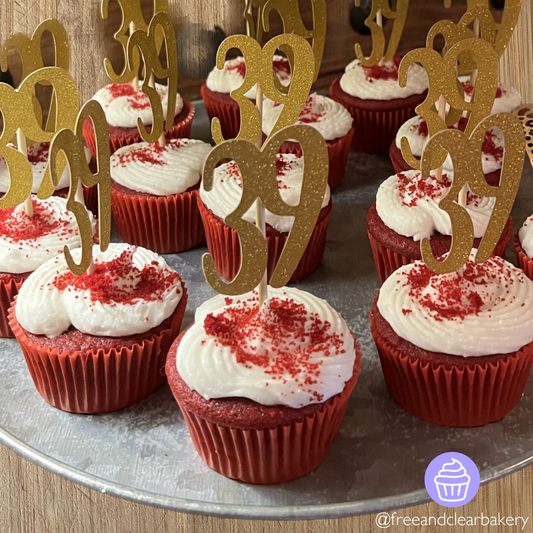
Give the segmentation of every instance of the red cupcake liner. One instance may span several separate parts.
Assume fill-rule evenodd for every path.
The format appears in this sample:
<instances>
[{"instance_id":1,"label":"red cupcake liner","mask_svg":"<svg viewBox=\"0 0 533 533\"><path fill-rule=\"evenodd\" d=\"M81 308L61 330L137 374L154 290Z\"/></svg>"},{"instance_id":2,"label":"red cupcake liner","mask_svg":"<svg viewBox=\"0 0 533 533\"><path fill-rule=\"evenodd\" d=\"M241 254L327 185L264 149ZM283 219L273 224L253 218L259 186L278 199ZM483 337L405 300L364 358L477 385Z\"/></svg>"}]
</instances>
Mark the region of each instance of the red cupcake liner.
<instances>
[{"instance_id":1,"label":"red cupcake liner","mask_svg":"<svg viewBox=\"0 0 533 533\"><path fill-rule=\"evenodd\" d=\"M372 153L386 153L398 130L407 120L416 114L415 109L425 99L427 92L405 98L388 101L374 100L361 100L346 94L340 87L340 79L335 79L330 88L331 98L344 106L353 117L355 133L352 142L352 148L357 151Z\"/></svg>"},{"instance_id":2,"label":"red cupcake liner","mask_svg":"<svg viewBox=\"0 0 533 533\"><path fill-rule=\"evenodd\" d=\"M352 140L355 130L352 128L345 136L331 141L326 141L329 157L329 166L328 183L332 191L336 189L341 183L345 175L347 160ZM299 144L291 141L284 142L280 149L280 153L289 153L301 156L302 152Z\"/></svg>"},{"instance_id":3,"label":"red cupcake liner","mask_svg":"<svg viewBox=\"0 0 533 533\"><path fill-rule=\"evenodd\" d=\"M514 245L515 253L519 269L522 269L528 278L533 280L533 259L528 256L524 251L522 247L517 233L514 239Z\"/></svg>"},{"instance_id":4,"label":"red cupcake liner","mask_svg":"<svg viewBox=\"0 0 533 533\"><path fill-rule=\"evenodd\" d=\"M204 227L199 213L197 200L199 196L198 190L162 197L158 196L144 196L129 195L112 188L112 209L121 241L147 248L160 254L177 253L197 247L205 242Z\"/></svg>"},{"instance_id":5,"label":"red cupcake liner","mask_svg":"<svg viewBox=\"0 0 533 533\"><path fill-rule=\"evenodd\" d=\"M412 169L408 164L403 157L401 150L396 146L396 142L397 141L393 140L390 147L389 152L389 156L392 164L396 173L408 171ZM489 185L498 186L500 180L501 170L496 170L485 175L485 179Z\"/></svg>"},{"instance_id":6,"label":"red cupcake liner","mask_svg":"<svg viewBox=\"0 0 533 533\"><path fill-rule=\"evenodd\" d=\"M212 97L211 92L207 87L205 80L201 87L201 95L211 123L213 118L218 117L221 124L221 128L224 139L232 139L237 137L240 129L240 109L237 103L227 95L227 99L223 98L219 100Z\"/></svg>"},{"instance_id":7,"label":"red cupcake liner","mask_svg":"<svg viewBox=\"0 0 533 533\"><path fill-rule=\"evenodd\" d=\"M501 419L512 410L521 398L528 378L533 358L533 342L521 348L518 352L505 356L494 362L450 367L444 364L421 360L406 353L401 353L381 336L377 330L371 312L371 330L379 355L386 384L391 396L399 405L412 414L424 420L446 426L463 427L481 426Z\"/></svg>"},{"instance_id":8,"label":"red cupcake liner","mask_svg":"<svg viewBox=\"0 0 533 533\"><path fill-rule=\"evenodd\" d=\"M193 104L187 100L183 99L183 109L181 113L187 112L186 117L174 123L172 128L164 131L166 139L179 138L189 138L193 119L195 114L195 108ZM119 148L143 141L137 129L134 129L135 133L131 135L124 135L120 136L109 134L111 155L116 152ZM83 135L86 143L93 157L97 158L96 149L96 139L94 133L94 127L92 121L88 119L83 123Z\"/></svg>"},{"instance_id":9,"label":"red cupcake liner","mask_svg":"<svg viewBox=\"0 0 533 533\"><path fill-rule=\"evenodd\" d=\"M9 324L8 312L17 294L25 279L21 279L18 281L14 279L7 281L2 279L0 282L0 338L14 338L14 335Z\"/></svg>"},{"instance_id":10,"label":"red cupcake liner","mask_svg":"<svg viewBox=\"0 0 533 533\"><path fill-rule=\"evenodd\" d=\"M367 232L373 255L374 261L380 284L383 284L386 279L396 270L405 265L421 259L421 255L416 258L411 258L404 256L389 249L380 242L369 232ZM508 245L512 236L512 224L507 225L494 250L493 255L504 257Z\"/></svg>"},{"instance_id":11,"label":"red cupcake liner","mask_svg":"<svg viewBox=\"0 0 533 533\"><path fill-rule=\"evenodd\" d=\"M234 279L240 268L241 262L239 237L236 231L225 224L222 219L212 213L198 195L198 205L204 228L208 249L214 260L215 265L219 275L228 280ZM320 264L326 246L327 228L331 217L332 205L331 200L327 207L322 209L319 218L300 261L290 280L292 282L300 280L314 272ZM269 281L272 275L289 235L288 233L280 233L267 224L267 235L268 257L267 274Z\"/></svg>"},{"instance_id":12,"label":"red cupcake liner","mask_svg":"<svg viewBox=\"0 0 533 533\"><path fill-rule=\"evenodd\" d=\"M287 425L279 425L272 427L272 421L267 421L268 427L255 427L245 428L203 418L194 412L182 401L175 386L176 380L181 380L176 368L176 351L184 331L176 341L169 353L167 364L167 372L170 386L182 412L197 452L208 466L224 476L251 484L271 484L285 482L302 476L315 469L322 462L342 424L349 398L359 376L362 356L359 345L355 339L356 357L353 375L346 383L343 391L329 399L311 413L304 414Z\"/></svg>"},{"instance_id":13,"label":"red cupcake liner","mask_svg":"<svg viewBox=\"0 0 533 533\"><path fill-rule=\"evenodd\" d=\"M79 414L106 413L127 407L145 398L165 381L164 369L168 350L180 330L187 303L187 291L183 285L183 295L173 315L170 327L129 348L89 351L63 351L38 344L27 336L15 317L16 299L9 311L9 323L21 347L32 378L39 394L51 405L61 410Z\"/></svg>"}]
</instances>

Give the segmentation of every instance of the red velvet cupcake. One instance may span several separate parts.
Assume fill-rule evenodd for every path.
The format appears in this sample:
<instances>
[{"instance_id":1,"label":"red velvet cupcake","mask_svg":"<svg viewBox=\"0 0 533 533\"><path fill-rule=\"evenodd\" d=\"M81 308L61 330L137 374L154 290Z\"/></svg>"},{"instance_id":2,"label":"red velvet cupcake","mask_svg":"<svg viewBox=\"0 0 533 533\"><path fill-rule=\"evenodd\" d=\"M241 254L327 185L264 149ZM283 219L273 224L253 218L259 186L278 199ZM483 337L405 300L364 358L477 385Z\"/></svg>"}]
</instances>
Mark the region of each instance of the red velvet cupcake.
<instances>
[{"instance_id":1,"label":"red velvet cupcake","mask_svg":"<svg viewBox=\"0 0 533 533\"><path fill-rule=\"evenodd\" d=\"M417 64L410 66L407 86L403 88L398 85L398 69L401 59L398 55L392 60L386 60L380 65L365 67L356 59L347 66L342 77L334 80L330 88L330 94L333 99L341 104L353 115L355 132L352 143L352 148L358 151L373 153L387 152L400 126L411 117L415 115L415 109L427 96L428 80L425 70Z\"/></svg>"},{"instance_id":2,"label":"red velvet cupcake","mask_svg":"<svg viewBox=\"0 0 533 533\"><path fill-rule=\"evenodd\" d=\"M472 255L467 264L456 273L441 275L431 272L421 261L401 267L384 282L370 315L372 333L379 353L386 384L391 396L407 411L425 420L448 426L470 427L484 425L501 419L518 403L523 393L533 359L533 284L521 271L501 258L495 256L479 266Z\"/></svg>"},{"instance_id":3,"label":"red velvet cupcake","mask_svg":"<svg viewBox=\"0 0 533 533\"><path fill-rule=\"evenodd\" d=\"M237 137L240 127L240 114L239 105L231 98L230 93L242 85L246 72L245 60L242 56L226 61L222 70L215 67L209 74L201 89L201 93L210 121L215 117L219 118L224 139L231 139ZM273 61L273 70L284 87L290 84L290 62L284 57L275 54ZM256 93L255 88L245 94L250 100L255 101Z\"/></svg>"},{"instance_id":4,"label":"red velvet cupcake","mask_svg":"<svg viewBox=\"0 0 533 533\"><path fill-rule=\"evenodd\" d=\"M106 115L109 132L111 155L121 147L142 141L138 128L137 122L140 117L148 132L150 132L153 119L152 112L148 96L140 89L136 91L131 83L119 84L113 83L102 88L94 95L93 99L100 103ZM167 139L189 137L195 109L191 103L177 93L173 127L164 131ZM94 126L91 120L87 119L84 124L83 131L85 140L93 157L96 157L96 142L94 132ZM156 84L156 89L160 96L165 115L168 101L167 89L165 85Z\"/></svg>"},{"instance_id":5,"label":"red velvet cupcake","mask_svg":"<svg viewBox=\"0 0 533 533\"><path fill-rule=\"evenodd\" d=\"M352 127L353 120L351 115L342 105L327 97L314 93L309 96L296 124L302 124L312 126L320 132L327 144L329 157L329 168L328 183L331 190L336 189L341 183L345 173L347 160L354 131ZM263 105L263 132L267 137L271 133L282 111L284 106L265 98ZM281 147L281 153L293 153L301 156L301 150L298 143L287 141Z\"/></svg>"},{"instance_id":6,"label":"red velvet cupcake","mask_svg":"<svg viewBox=\"0 0 533 533\"><path fill-rule=\"evenodd\" d=\"M530 216L524 223L515 237L514 246L518 265L528 277L528 278L533 280L533 216Z\"/></svg>"},{"instance_id":7,"label":"red velvet cupcake","mask_svg":"<svg viewBox=\"0 0 533 533\"><path fill-rule=\"evenodd\" d=\"M26 215L22 205L11 209L0 209L0 337L13 337L7 316L9 308L23 283L30 274L41 265L58 254L62 254L65 245L72 249L82 246L75 216L66 209L66 200L57 196L42 201L32 195L33 214L31 218Z\"/></svg>"},{"instance_id":8,"label":"red velvet cupcake","mask_svg":"<svg viewBox=\"0 0 533 533\"><path fill-rule=\"evenodd\" d=\"M199 208L205 231L208 248L213 257L218 273L228 280L234 279L241 266L240 244L237 232L224 223L224 219L235 210L239 203L242 192L240 171L235 161L220 165L215 170L212 190L208 192L202 187L200 189ZM307 276L318 268L325 250L327 231L332 209L329 186L327 186L320 214L306 249L290 281L297 281ZM281 197L288 205L298 205L303 175L303 158L293 154L277 154L277 170L278 184ZM287 240L293 223L293 217L281 217L266 210L266 231L268 250L268 279L270 279ZM251 223L255 223L255 211L252 207L243 218Z\"/></svg>"},{"instance_id":9,"label":"red velvet cupcake","mask_svg":"<svg viewBox=\"0 0 533 533\"><path fill-rule=\"evenodd\" d=\"M443 173L442 183L438 182L434 176L422 181L419 171L412 170L391 176L379 188L375 202L371 206L367 214L367 229L380 284L397 269L413 261L421 259L420 242L422 238L429 238L435 257L448 253L451 245L451 223L448 215L439 208L439 202L447 193L451 185L452 173ZM468 190L466 207L474 222L474 247L478 246L484 234L494 206L494 198L478 198ZM512 218L509 218L494 252L495 255L503 256L513 233Z\"/></svg>"},{"instance_id":10,"label":"red velvet cupcake","mask_svg":"<svg viewBox=\"0 0 533 533\"><path fill-rule=\"evenodd\" d=\"M253 484L273 484L291 480L310 472L321 463L342 423L348 400L360 373L361 357L359 346L341 316L324 301L310 294L291 288L273 289L269 287L267 300L259 311L256 292L233 298L215 297L197 309L194 324L179 337L169 351L166 370L170 386L183 414L198 453L210 467L228 477Z\"/></svg>"},{"instance_id":11,"label":"red velvet cupcake","mask_svg":"<svg viewBox=\"0 0 533 533\"><path fill-rule=\"evenodd\" d=\"M180 139L170 139L164 147L144 142L134 144L119 149L111 156L112 198L112 207L114 216L121 239L128 243L138 245L162 254L182 252L200 245L206 240L197 202L199 186L204 163L211 149L210 145L198 140Z\"/></svg>"},{"instance_id":12,"label":"red velvet cupcake","mask_svg":"<svg viewBox=\"0 0 533 533\"><path fill-rule=\"evenodd\" d=\"M9 323L22 349L36 388L46 401L59 409L75 413L102 413L124 408L146 397L165 381L163 367L169 347L179 333L187 301L187 292L178 274L167 266L162 258L144 248L134 248L124 244L111 244L105 253L94 247L95 271L78 277L70 273L63 255L48 261L28 277L9 313ZM74 260L79 260L79 250L73 250Z\"/></svg>"}]
</instances>

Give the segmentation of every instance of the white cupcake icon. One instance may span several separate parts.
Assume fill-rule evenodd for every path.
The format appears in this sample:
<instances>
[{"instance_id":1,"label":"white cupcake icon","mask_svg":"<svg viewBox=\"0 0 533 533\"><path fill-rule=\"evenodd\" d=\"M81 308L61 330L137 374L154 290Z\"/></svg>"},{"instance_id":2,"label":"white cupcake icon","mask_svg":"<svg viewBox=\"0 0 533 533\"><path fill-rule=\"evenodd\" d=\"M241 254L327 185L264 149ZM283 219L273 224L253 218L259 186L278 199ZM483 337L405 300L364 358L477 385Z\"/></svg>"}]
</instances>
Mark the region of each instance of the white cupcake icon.
<instances>
[{"instance_id":1,"label":"white cupcake icon","mask_svg":"<svg viewBox=\"0 0 533 533\"><path fill-rule=\"evenodd\" d=\"M439 472L434 479L440 500L447 502L460 502L465 500L467 495L469 485L471 479L462 463L458 460L452 457L452 461L444 464Z\"/></svg>"}]
</instances>

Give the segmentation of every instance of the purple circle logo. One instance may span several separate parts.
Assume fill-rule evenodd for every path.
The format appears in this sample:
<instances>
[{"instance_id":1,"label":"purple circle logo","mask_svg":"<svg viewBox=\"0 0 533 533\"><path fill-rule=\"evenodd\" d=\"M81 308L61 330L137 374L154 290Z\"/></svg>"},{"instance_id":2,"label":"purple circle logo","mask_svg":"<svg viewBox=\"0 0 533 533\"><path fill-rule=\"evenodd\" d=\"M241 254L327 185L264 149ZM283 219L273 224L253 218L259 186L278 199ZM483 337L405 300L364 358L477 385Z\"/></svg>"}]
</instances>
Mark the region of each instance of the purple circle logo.
<instances>
[{"instance_id":1,"label":"purple circle logo","mask_svg":"<svg viewBox=\"0 0 533 533\"><path fill-rule=\"evenodd\" d=\"M442 506L453 508L464 505L473 499L478 491L480 483L480 476L478 468L470 458L463 454L456 452L448 452L440 455L433 459L426 470L425 477L425 486L429 495L434 501Z\"/></svg>"}]
</instances>

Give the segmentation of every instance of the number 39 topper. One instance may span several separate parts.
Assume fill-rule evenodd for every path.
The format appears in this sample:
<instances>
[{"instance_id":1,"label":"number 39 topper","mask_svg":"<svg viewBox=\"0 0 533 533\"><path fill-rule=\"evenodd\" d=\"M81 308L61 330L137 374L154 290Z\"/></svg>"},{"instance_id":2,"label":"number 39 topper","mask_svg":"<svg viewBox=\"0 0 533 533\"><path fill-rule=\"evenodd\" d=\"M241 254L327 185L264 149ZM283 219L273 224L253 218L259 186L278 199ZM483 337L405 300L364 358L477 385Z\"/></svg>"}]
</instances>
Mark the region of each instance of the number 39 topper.
<instances>
[{"instance_id":1,"label":"number 39 topper","mask_svg":"<svg viewBox=\"0 0 533 533\"><path fill-rule=\"evenodd\" d=\"M240 170L242 182L242 195L239 206L223 221L237 232L240 242L242 264L237 276L227 284L219 278L212 256L208 254L203 255L203 268L206 279L215 291L227 295L238 295L252 290L259 285L267 268L268 251L266 239L256 225L242 219L258 199L269 212L281 216L294 216L294 222L285 246L271 278L270 285L274 287L282 287L289 281L304 252L318 219L326 189L329 163L326 143L320 133L310 126L294 125L280 130L260 150L251 141L235 139L220 144L213 149L206 160L203 175L203 186L207 192L213 188L213 172L220 161L230 159L236 162ZM304 160L303 178L299 203L294 207L283 202L279 191L276 172L276 158L282 143L290 139L296 140L300 144Z\"/></svg>"},{"instance_id":2,"label":"number 39 topper","mask_svg":"<svg viewBox=\"0 0 533 533\"><path fill-rule=\"evenodd\" d=\"M476 255L476 263L482 263L490 258L506 224L518 190L524 163L525 140L520 120L513 114L498 113L487 117L479 123L470 136L458 130L452 129L443 130L431 137L423 152L421 162L421 178L426 179L432 169L436 168L435 155L443 151L451 155L454 170L452 185L446 196L439 202L439 207L449 215L452 227L452 242L449 254L444 260L440 261L433 254L429 239L422 239L421 244L421 255L428 268L439 274L455 272L467 262L474 242L473 222L468 212L455 200L460 192L466 185L476 196L496 198L496 201L488 225ZM499 186L490 186L485 179L482 166L482 145L486 132L493 127L499 128L504 136L504 153Z\"/></svg>"}]
</instances>

